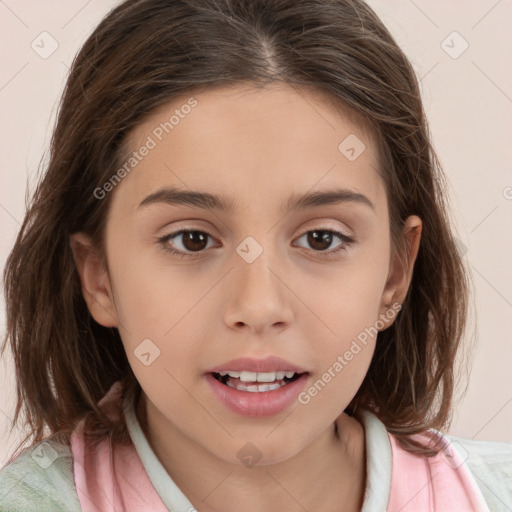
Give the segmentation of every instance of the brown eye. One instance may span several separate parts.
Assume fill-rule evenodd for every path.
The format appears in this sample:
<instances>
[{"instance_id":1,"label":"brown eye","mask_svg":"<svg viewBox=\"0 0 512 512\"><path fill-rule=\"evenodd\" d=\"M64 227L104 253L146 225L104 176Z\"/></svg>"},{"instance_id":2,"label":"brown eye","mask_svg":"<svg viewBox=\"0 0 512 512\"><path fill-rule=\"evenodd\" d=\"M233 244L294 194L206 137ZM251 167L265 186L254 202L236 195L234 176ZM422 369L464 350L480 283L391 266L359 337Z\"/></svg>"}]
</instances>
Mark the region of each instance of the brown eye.
<instances>
[{"instance_id":1,"label":"brown eye","mask_svg":"<svg viewBox=\"0 0 512 512\"><path fill-rule=\"evenodd\" d=\"M327 250L331 245L333 240L333 236L332 232L315 230L316 231L310 231L306 234L307 236L307 241L313 249L321 251Z\"/></svg>"},{"instance_id":2,"label":"brown eye","mask_svg":"<svg viewBox=\"0 0 512 512\"><path fill-rule=\"evenodd\" d=\"M159 239L160 242L164 251L181 256L194 256L194 253L202 253L207 247L208 238L212 236L205 232L197 230L188 230L184 229L179 231L169 234ZM170 241L174 241L171 244Z\"/></svg>"},{"instance_id":3,"label":"brown eye","mask_svg":"<svg viewBox=\"0 0 512 512\"><path fill-rule=\"evenodd\" d=\"M197 231L183 231L179 234L182 236L182 242L185 249L192 251L201 251L206 247L207 243L207 237L210 236L205 233Z\"/></svg>"},{"instance_id":4,"label":"brown eye","mask_svg":"<svg viewBox=\"0 0 512 512\"><path fill-rule=\"evenodd\" d=\"M316 230L311 230L303 234L299 239L306 237L306 241L310 248L311 248L316 252L326 252L326 255L331 255L346 249L354 240L350 237L338 231L325 229L314 229ZM341 241L334 250L328 251L328 249L332 246L333 242L336 238L340 239Z\"/></svg>"}]
</instances>

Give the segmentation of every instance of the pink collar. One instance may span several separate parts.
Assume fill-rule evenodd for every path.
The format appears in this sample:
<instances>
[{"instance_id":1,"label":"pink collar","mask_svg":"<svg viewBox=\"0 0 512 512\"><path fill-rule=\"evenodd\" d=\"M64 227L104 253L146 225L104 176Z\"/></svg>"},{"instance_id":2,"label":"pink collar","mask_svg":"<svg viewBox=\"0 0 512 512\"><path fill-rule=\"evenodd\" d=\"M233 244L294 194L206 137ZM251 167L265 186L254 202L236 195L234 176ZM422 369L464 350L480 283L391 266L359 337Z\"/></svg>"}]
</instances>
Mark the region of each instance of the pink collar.
<instances>
[{"instance_id":1,"label":"pink collar","mask_svg":"<svg viewBox=\"0 0 512 512\"><path fill-rule=\"evenodd\" d=\"M490 512L481 492L465 462L468 454L457 442L452 443L439 432L435 432L441 439L444 447L435 457L419 457L401 448L394 436L388 433L392 450L392 469L390 497L387 510L405 512L452 512L456 510L463 510L467 512ZM425 435L416 435L410 437L420 440Z\"/></svg>"},{"instance_id":2,"label":"pink collar","mask_svg":"<svg viewBox=\"0 0 512 512\"><path fill-rule=\"evenodd\" d=\"M84 438L84 419L77 426L71 438L71 445L75 482L78 496L83 512L125 512L140 511L169 512L167 508L153 486L133 444L126 445L112 444L110 438L103 438L99 443L92 445L88 438ZM110 415L118 417L121 410L122 398L122 387L119 381L114 383L110 390L97 404Z\"/></svg>"}]
</instances>

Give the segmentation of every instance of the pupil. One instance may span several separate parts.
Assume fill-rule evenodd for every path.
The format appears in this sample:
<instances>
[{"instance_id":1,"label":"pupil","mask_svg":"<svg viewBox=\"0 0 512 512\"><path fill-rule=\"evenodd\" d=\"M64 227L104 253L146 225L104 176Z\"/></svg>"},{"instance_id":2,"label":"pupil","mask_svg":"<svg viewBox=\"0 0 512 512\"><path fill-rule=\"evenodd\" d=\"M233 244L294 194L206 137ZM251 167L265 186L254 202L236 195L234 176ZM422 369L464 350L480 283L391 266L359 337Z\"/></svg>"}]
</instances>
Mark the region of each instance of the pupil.
<instances>
[{"instance_id":1,"label":"pupil","mask_svg":"<svg viewBox=\"0 0 512 512\"><path fill-rule=\"evenodd\" d=\"M328 249L332 242L332 233L325 231L312 231L308 236L308 243L314 248L319 250L323 250ZM323 234L319 236L318 233ZM325 244L326 240L327 242L326 246Z\"/></svg>"},{"instance_id":2,"label":"pupil","mask_svg":"<svg viewBox=\"0 0 512 512\"><path fill-rule=\"evenodd\" d=\"M183 243L186 249L192 251L200 251L206 247L206 238L205 234L198 231L187 231L182 234L183 238ZM200 240L198 243L198 239Z\"/></svg>"}]
</instances>

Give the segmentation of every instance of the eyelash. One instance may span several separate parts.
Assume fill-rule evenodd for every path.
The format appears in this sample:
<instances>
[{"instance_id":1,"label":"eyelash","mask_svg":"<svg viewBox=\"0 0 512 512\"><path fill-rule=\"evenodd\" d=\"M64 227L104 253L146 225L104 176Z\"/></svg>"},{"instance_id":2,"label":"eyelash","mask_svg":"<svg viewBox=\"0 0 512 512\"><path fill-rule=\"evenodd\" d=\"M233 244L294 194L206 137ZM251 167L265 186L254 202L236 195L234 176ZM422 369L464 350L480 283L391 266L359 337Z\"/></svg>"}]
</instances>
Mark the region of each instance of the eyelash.
<instances>
[{"instance_id":1,"label":"eyelash","mask_svg":"<svg viewBox=\"0 0 512 512\"><path fill-rule=\"evenodd\" d=\"M214 238L210 234L202 230L189 228L185 228L158 238L161 248L165 253L180 257L180 258L193 257L191 258L200 257L204 254L205 250L194 253L187 253L173 248L169 246L168 241L184 233L195 232L206 235L211 238ZM338 236L343 242L340 247L332 251L314 251L321 258L330 258L345 250L355 242L354 238L347 235L339 231L330 229L315 228L304 232L299 238L311 232L318 231L324 232Z\"/></svg>"}]
</instances>

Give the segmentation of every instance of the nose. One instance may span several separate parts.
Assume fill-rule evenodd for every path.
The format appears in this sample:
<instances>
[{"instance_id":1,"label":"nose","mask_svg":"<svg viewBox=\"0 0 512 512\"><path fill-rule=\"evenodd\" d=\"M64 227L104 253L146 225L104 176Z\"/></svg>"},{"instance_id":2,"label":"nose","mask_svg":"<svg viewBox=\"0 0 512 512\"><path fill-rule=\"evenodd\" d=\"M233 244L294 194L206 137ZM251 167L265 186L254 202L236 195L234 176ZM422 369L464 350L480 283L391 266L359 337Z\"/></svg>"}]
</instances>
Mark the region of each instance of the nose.
<instances>
[{"instance_id":1,"label":"nose","mask_svg":"<svg viewBox=\"0 0 512 512\"><path fill-rule=\"evenodd\" d=\"M228 287L224 318L227 326L232 329L238 330L245 329L254 334L263 334L271 327L282 330L291 324L293 317L292 302L294 295L291 289L292 283L287 282L286 277L278 270L283 267L276 264L276 258L270 257L269 251L265 250L255 260L250 263L237 255L234 256L235 267L230 274L230 280L231 286Z\"/></svg>"}]
</instances>

